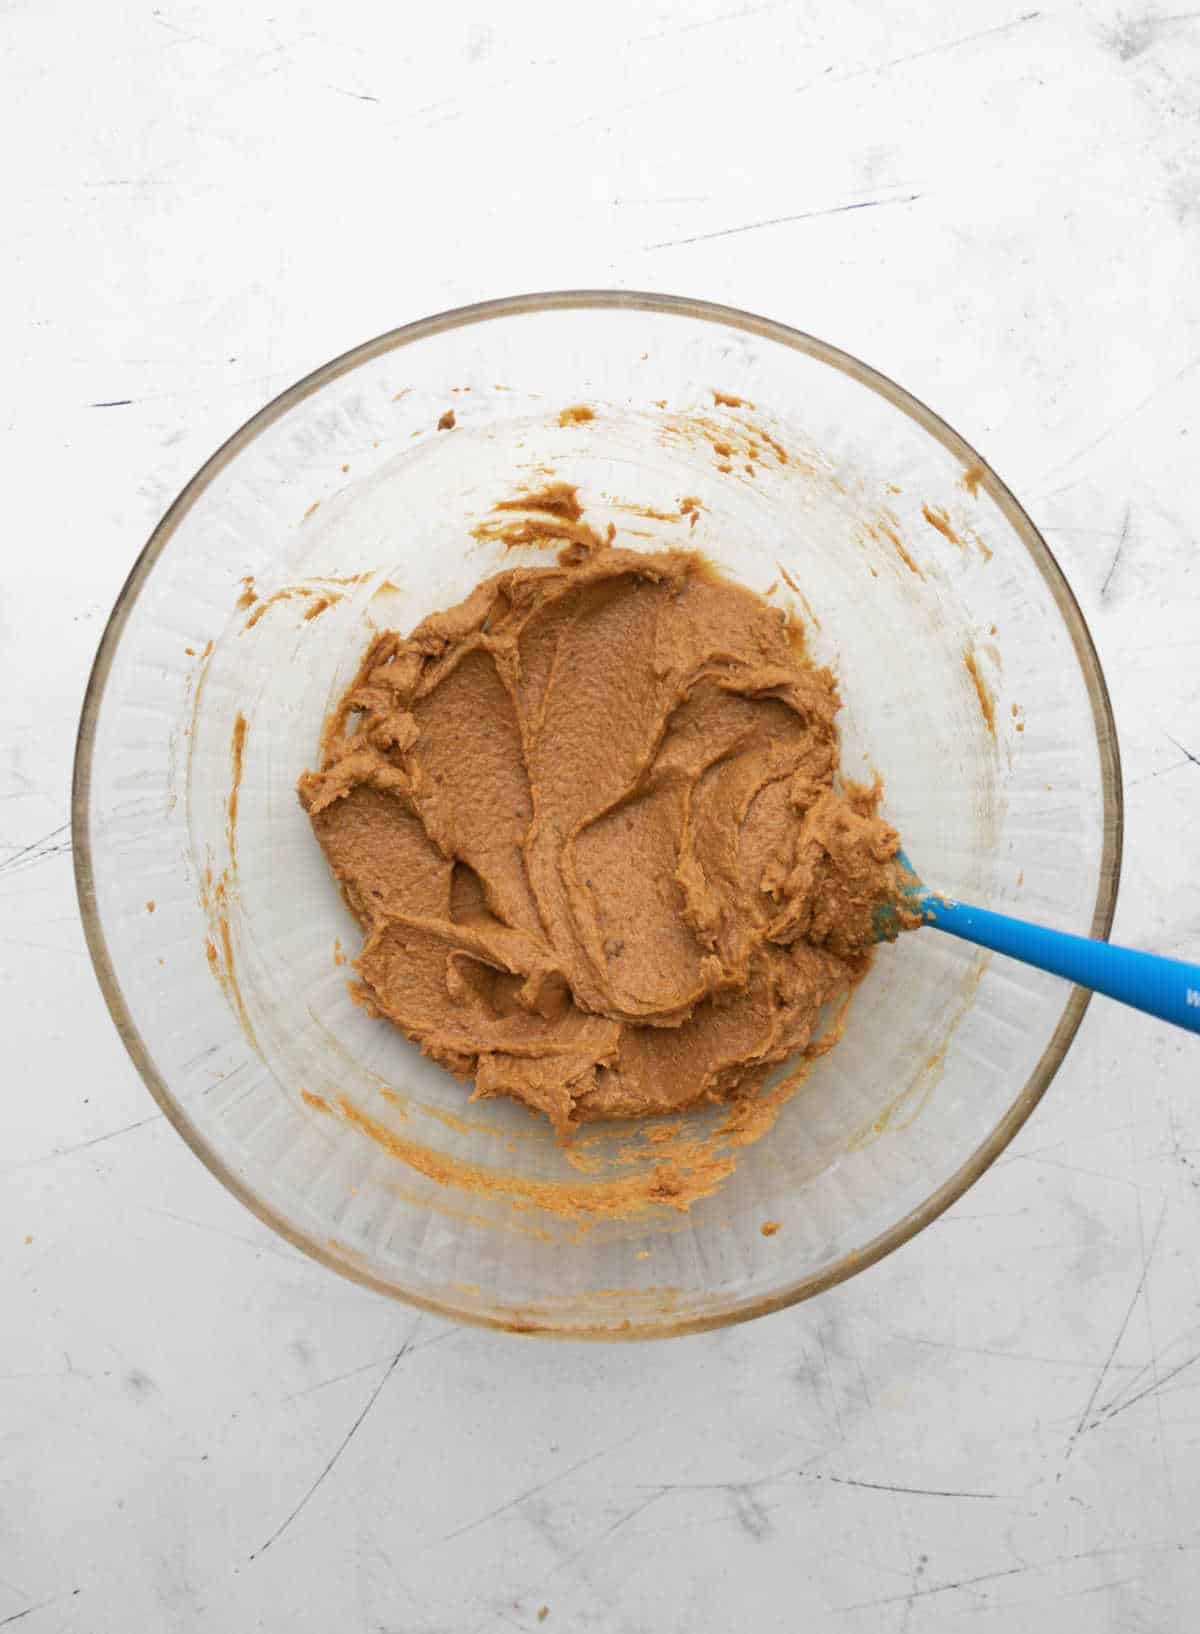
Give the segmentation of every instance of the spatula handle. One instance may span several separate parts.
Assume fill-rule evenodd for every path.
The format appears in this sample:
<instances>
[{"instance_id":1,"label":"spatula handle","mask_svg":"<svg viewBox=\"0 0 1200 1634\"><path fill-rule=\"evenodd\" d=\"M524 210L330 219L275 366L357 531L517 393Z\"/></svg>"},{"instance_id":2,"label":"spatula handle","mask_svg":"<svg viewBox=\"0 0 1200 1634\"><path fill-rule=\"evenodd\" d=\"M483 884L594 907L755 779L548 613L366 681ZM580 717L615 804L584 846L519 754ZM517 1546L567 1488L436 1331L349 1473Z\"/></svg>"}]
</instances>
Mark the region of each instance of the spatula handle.
<instances>
[{"instance_id":1,"label":"spatula handle","mask_svg":"<svg viewBox=\"0 0 1200 1634\"><path fill-rule=\"evenodd\" d=\"M921 905L927 922L964 940L986 947L1061 977L1200 1035L1200 966L1042 927L959 902L948 901L923 891Z\"/></svg>"}]
</instances>

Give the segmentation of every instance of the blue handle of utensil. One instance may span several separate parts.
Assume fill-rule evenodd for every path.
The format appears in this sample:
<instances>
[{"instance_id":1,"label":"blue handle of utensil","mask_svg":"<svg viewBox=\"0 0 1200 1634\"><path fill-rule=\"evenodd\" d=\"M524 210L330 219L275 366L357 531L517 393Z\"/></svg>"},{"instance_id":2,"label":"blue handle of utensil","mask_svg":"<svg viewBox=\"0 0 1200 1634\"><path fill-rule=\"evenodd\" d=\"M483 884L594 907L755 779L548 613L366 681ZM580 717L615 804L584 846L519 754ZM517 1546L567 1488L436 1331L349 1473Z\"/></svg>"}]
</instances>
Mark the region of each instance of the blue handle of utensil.
<instances>
[{"instance_id":1,"label":"blue handle of utensil","mask_svg":"<svg viewBox=\"0 0 1200 1634\"><path fill-rule=\"evenodd\" d=\"M1196 1033L1200 1034L1200 966L1049 929L957 902L945 900L924 890L919 903L927 923L962 939L1005 954Z\"/></svg>"}]
</instances>

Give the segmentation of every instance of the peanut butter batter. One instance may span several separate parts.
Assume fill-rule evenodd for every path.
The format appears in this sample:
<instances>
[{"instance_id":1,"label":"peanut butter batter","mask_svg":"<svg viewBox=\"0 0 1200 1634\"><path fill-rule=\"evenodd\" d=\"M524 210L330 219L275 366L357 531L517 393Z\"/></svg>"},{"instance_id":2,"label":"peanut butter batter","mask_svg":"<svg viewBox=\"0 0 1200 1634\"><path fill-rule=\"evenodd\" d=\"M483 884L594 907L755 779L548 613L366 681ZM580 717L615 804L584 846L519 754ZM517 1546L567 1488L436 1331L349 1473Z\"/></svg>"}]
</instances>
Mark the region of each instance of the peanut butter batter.
<instances>
[{"instance_id":1,"label":"peanut butter batter","mask_svg":"<svg viewBox=\"0 0 1200 1634\"><path fill-rule=\"evenodd\" d=\"M897 833L875 813L880 790L838 783L837 691L830 671L814 667L781 610L722 580L694 553L643 554L616 548L593 537L567 546L554 567L510 569L484 581L462 604L426 618L407 638L391 631L376 638L323 734L320 770L302 775L297 792L364 936L354 995L484 1097L508 1095L545 1114L560 1132L589 1121L668 1112L759 1095L771 1067L810 1044L824 1003L848 992L870 963L873 908L898 897Z\"/></svg>"}]
</instances>

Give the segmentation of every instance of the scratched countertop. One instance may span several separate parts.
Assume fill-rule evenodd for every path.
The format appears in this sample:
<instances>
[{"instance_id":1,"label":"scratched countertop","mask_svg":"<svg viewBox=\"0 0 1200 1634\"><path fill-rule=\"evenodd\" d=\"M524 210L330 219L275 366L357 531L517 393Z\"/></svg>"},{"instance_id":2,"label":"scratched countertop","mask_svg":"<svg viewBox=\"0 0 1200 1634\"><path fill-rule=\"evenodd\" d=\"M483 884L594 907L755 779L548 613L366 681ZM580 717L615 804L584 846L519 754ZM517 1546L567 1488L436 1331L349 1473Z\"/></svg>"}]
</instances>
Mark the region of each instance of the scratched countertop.
<instances>
[{"instance_id":1,"label":"scratched countertop","mask_svg":"<svg viewBox=\"0 0 1200 1634\"><path fill-rule=\"evenodd\" d=\"M67 821L73 739L83 686L108 610L147 532L200 462L246 417L304 372L375 332L451 305L526 289L611 285L705 296L784 319L864 357L935 407L992 461L1044 531L1081 602L1105 667L1120 732L1128 829L1116 939L1200 960L1200 13L1078 3L784 0L732 9L662 0L424 7L289 0L96 6L22 0L0 7L0 138L7 157L2 302L4 530L0 636L0 1622L26 1633L503 1634L503 1630L902 1634L1000 1628L1039 1634L1193 1630L1200 1601L1200 1041L1095 1000L1052 1090L1005 1156L944 1218L886 1261L815 1301L732 1331L640 1347L555 1346L456 1328L353 1287L295 1252L237 1205L156 1113L103 1008L77 919Z\"/></svg>"}]
</instances>

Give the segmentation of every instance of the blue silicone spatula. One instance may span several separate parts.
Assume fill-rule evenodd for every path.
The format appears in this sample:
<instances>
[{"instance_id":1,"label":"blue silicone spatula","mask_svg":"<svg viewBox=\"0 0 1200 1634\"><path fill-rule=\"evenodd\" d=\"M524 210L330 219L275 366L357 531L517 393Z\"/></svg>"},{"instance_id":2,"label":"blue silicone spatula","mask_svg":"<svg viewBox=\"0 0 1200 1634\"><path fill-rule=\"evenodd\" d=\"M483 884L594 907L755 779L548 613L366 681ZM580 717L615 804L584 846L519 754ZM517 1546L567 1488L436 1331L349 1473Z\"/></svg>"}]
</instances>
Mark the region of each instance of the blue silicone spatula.
<instances>
[{"instance_id":1,"label":"blue silicone spatula","mask_svg":"<svg viewBox=\"0 0 1200 1634\"><path fill-rule=\"evenodd\" d=\"M947 898L922 882L902 850L897 858L912 880L904 887L905 905L922 918L923 923L1043 970L1200 1035L1200 966L1046 928ZM877 939L893 940L900 928L895 908L885 907L876 911Z\"/></svg>"}]
</instances>

